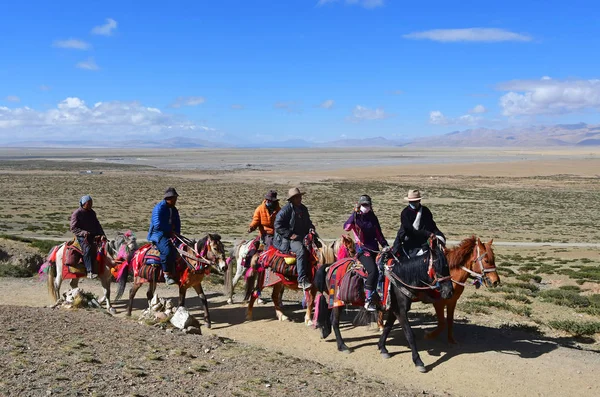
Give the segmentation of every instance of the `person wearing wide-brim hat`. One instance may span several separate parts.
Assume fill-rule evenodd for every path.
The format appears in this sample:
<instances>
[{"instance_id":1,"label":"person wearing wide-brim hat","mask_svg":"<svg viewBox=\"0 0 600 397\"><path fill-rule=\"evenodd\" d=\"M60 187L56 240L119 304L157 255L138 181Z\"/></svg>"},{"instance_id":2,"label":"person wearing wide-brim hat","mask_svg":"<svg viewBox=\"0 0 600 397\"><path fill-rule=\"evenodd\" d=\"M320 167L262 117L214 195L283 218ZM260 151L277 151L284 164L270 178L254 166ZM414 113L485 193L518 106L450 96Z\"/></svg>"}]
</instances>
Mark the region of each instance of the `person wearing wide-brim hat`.
<instances>
[{"instance_id":1,"label":"person wearing wide-brim hat","mask_svg":"<svg viewBox=\"0 0 600 397\"><path fill-rule=\"evenodd\" d=\"M393 247L393 252L401 257L407 258L411 258L418 255L421 251L423 245L427 243L428 238L433 234L445 245L445 236L438 228L431 212L426 206L421 205L422 193L418 190L410 189L404 200L409 203L403 210L401 214L401 224L397 234Z\"/></svg>"},{"instance_id":2,"label":"person wearing wide-brim hat","mask_svg":"<svg viewBox=\"0 0 600 397\"><path fill-rule=\"evenodd\" d=\"M263 202L256 208L248 230L249 234L258 228L260 234L261 240L265 246L265 249L271 246L275 232L274 225L277 213L281 210L276 190L269 190L265 196Z\"/></svg>"},{"instance_id":3,"label":"person wearing wide-brim hat","mask_svg":"<svg viewBox=\"0 0 600 397\"><path fill-rule=\"evenodd\" d=\"M179 196L174 187L168 187L164 193L163 200L154 207L151 218L147 240L155 244L160 253L161 266L165 277L165 281L169 286L178 282L173 278L173 274L176 258L175 254L176 250L171 239L180 234L181 223L179 213L175 205Z\"/></svg>"},{"instance_id":4,"label":"person wearing wide-brim hat","mask_svg":"<svg viewBox=\"0 0 600 397\"><path fill-rule=\"evenodd\" d=\"M303 243L304 237L315 229L306 206L302 204L302 200L304 193L297 186L288 190L287 199L288 203L277 214L274 225L275 229L275 234L273 244L278 250L285 253L291 251L295 253L296 257L296 264L298 275L298 286L304 290L308 289L312 286L308 269L308 253Z\"/></svg>"}]
</instances>

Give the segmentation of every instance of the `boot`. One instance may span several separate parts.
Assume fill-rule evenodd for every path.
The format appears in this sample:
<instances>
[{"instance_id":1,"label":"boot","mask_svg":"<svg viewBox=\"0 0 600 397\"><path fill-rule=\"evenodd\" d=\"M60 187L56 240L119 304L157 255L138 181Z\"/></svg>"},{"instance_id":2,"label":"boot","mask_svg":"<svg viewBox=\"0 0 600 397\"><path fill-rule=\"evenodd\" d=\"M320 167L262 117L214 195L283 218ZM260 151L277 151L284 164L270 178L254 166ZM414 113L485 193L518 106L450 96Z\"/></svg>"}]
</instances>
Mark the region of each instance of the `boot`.
<instances>
[{"instance_id":1,"label":"boot","mask_svg":"<svg viewBox=\"0 0 600 397\"><path fill-rule=\"evenodd\" d=\"M164 276L166 284L169 285L177 284L176 280L172 278L170 274L166 273L164 273Z\"/></svg>"},{"instance_id":2,"label":"boot","mask_svg":"<svg viewBox=\"0 0 600 397\"><path fill-rule=\"evenodd\" d=\"M377 294L372 290L365 289L365 298L366 296L364 308L369 312L373 312L377 310Z\"/></svg>"}]
</instances>

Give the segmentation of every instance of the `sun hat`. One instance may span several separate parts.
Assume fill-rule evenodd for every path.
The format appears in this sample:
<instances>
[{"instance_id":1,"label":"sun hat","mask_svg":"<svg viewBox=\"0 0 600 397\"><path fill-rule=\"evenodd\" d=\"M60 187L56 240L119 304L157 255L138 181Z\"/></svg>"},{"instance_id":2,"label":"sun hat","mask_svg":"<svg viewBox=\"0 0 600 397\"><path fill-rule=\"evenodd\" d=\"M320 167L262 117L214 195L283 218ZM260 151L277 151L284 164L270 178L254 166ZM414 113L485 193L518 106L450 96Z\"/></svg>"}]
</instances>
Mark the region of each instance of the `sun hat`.
<instances>
[{"instance_id":1,"label":"sun hat","mask_svg":"<svg viewBox=\"0 0 600 397\"><path fill-rule=\"evenodd\" d=\"M407 197L404 198L405 201L409 201L410 202L415 201L419 201L422 199L420 191L415 189L415 190L412 189L408 191Z\"/></svg>"},{"instance_id":2,"label":"sun hat","mask_svg":"<svg viewBox=\"0 0 600 397\"><path fill-rule=\"evenodd\" d=\"M165 190L164 199L165 199L179 196L174 187L169 187Z\"/></svg>"},{"instance_id":3,"label":"sun hat","mask_svg":"<svg viewBox=\"0 0 600 397\"><path fill-rule=\"evenodd\" d=\"M295 187L290 189L289 188L287 200L289 200L288 201L295 196L300 195L304 195L305 193L306 192L301 192L299 188L297 187Z\"/></svg>"}]
</instances>

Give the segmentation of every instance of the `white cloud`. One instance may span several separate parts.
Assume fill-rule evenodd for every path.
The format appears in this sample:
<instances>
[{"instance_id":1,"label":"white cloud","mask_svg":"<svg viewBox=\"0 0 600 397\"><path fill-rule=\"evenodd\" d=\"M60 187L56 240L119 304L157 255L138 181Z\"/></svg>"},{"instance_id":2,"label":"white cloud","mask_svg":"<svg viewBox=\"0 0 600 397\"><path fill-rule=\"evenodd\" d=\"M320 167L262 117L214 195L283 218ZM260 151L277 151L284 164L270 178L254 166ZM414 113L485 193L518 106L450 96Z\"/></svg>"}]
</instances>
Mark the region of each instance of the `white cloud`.
<instances>
[{"instance_id":1,"label":"white cloud","mask_svg":"<svg viewBox=\"0 0 600 397\"><path fill-rule=\"evenodd\" d=\"M295 101L280 101L275 103L274 103L273 107L280 110L284 110L289 113L299 113L300 111L300 103L299 103Z\"/></svg>"},{"instance_id":2,"label":"white cloud","mask_svg":"<svg viewBox=\"0 0 600 397\"><path fill-rule=\"evenodd\" d=\"M319 105L319 107L325 109L330 109L334 107L335 101L331 99L327 99L329 100L326 100Z\"/></svg>"},{"instance_id":3,"label":"white cloud","mask_svg":"<svg viewBox=\"0 0 600 397\"><path fill-rule=\"evenodd\" d=\"M431 111L429 115L429 120L430 124L439 125L469 125L471 126L479 124L482 120L482 118L468 114L467 115L463 115L457 118L448 118L440 111Z\"/></svg>"},{"instance_id":4,"label":"white cloud","mask_svg":"<svg viewBox=\"0 0 600 397\"><path fill-rule=\"evenodd\" d=\"M204 97L198 96L180 96L175 99L175 101L168 107L175 108L179 108L185 106L197 106L204 103L206 101Z\"/></svg>"},{"instance_id":5,"label":"white cloud","mask_svg":"<svg viewBox=\"0 0 600 397\"><path fill-rule=\"evenodd\" d=\"M98 65L96 64L95 59L91 57L86 60L80 62L76 64L76 67L82 69L87 70L96 71L100 69Z\"/></svg>"},{"instance_id":6,"label":"white cloud","mask_svg":"<svg viewBox=\"0 0 600 397\"><path fill-rule=\"evenodd\" d=\"M84 41L76 39L70 38L72 39L64 40L55 40L53 43L53 47L70 49L87 50L91 48L90 44Z\"/></svg>"},{"instance_id":7,"label":"white cloud","mask_svg":"<svg viewBox=\"0 0 600 397\"><path fill-rule=\"evenodd\" d=\"M348 117L348 120L352 122L358 122L370 120L379 120L388 118L392 116L392 115L385 112L383 108L370 109L362 106L358 105L353 108L352 112L352 116Z\"/></svg>"},{"instance_id":8,"label":"white cloud","mask_svg":"<svg viewBox=\"0 0 600 397\"><path fill-rule=\"evenodd\" d=\"M20 102L20 98L17 96L11 95L4 98L9 102Z\"/></svg>"},{"instance_id":9,"label":"white cloud","mask_svg":"<svg viewBox=\"0 0 600 397\"><path fill-rule=\"evenodd\" d=\"M117 26L117 22L113 19L111 18L107 18L105 24L103 25L97 26L92 29L91 33L94 34L98 35L111 36L114 30L116 30Z\"/></svg>"},{"instance_id":10,"label":"white cloud","mask_svg":"<svg viewBox=\"0 0 600 397\"><path fill-rule=\"evenodd\" d=\"M551 114L563 114L577 112L587 109L600 109L600 79L584 80L554 80L545 75L541 80L516 80L497 85L500 91L510 91L502 96L499 101L503 115L508 116Z\"/></svg>"},{"instance_id":11,"label":"white cloud","mask_svg":"<svg viewBox=\"0 0 600 397\"><path fill-rule=\"evenodd\" d=\"M230 107L231 109L236 110L241 110L245 108L244 105L238 104L232 104Z\"/></svg>"},{"instance_id":12,"label":"white cloud","mask_svg":"<svg viewBox=\"0 0 600 397\"><path fill-rule=\"evenodd\" d=\"M320 0L317 2L317 6L322 6L330 3L334 3L342 1L348 5L357 5L367 9L372 9L386 5L384 0Z\"/></svg>"},{"instance_id":13,"label":"white cloud","mask_svg":"<svg viewBox=\"0 0 600 397\"><path fill-rule=\"evenodd\" d=\"M425 40L429 40L441 42L503 42L507 41L526 42L531 41L532 37L527 35L496 28L468 28L464 29L438 29L419 32L413 32L402 36L408 39Z\"/></svg>"},{"instance_id":14,"label":"white cloud","mask_svg":"<svg viewBox=\"0 0 600 397\"><path fill-rule=\"evenodd\" d=\"M121 138L135 136L144 137L148 136L181 135L191 135L196 136L203 132L214 131L214 128L198 125L175 115L163 113L160 109L144 106L138 102L123 102L119 101L99 102L90 107L82 99L75 97L69 97L59 103L54 108L44 111L38 111L28 107L14 108L0 107L0 137L8 138L17 136L21 139L93 139Z\"/></svg>"},{"instance_id":15,"label":"white cloud","mask_svg":"<svg viewBox=\"0 0 600 397\"><path fill-rule=\"evenodd\" d=\"M486 113L487 111L487 110L483 105L479 104L473 108L469 110L469 113L474 114L479 114Z\"/></svg>"}]
</instances>

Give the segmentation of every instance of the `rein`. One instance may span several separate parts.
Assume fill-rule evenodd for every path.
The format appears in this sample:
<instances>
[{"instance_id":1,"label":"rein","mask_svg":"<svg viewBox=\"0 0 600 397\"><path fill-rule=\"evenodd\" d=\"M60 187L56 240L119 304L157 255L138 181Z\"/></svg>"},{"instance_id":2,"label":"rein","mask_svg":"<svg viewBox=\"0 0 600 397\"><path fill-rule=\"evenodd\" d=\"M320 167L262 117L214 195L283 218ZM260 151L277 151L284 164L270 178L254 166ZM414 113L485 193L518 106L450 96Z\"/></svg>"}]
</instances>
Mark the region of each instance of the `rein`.
<instances>
[{"instance_id":1,"label":"rein","mask_svg":"<svg viewBox=\"0 0 600 397\"><path fill-rule=\"evenodd\" d=\"M194 249L191 245L191 240L186 238L185 241L177 235L175 237L184 245L194 252L196 255L195 257L184 250L176 246L178 252L186 263L191 269L196 270L195 267L190 264L185 258L190 258L188 259L194 260L207 265L213 265L216 263L208 259L202 255L196 250L197 246L197 242ZM203 255L208 250L207 247L209 239L207 238L205 246L202 251Z\"/></svg>"},{"instance_id":2,"label":"rein","mask_svg":"<svg viewBox=\"0 0 600 397\"><path fill-rule=\"evenodd\" d=\"M476 241L477 257L471 263L473 264L478 263L480 268L480 273L476 272L464 266L460 268L467 273L471 277L475 278L474 284L481 284L481 282L487 279L486 273L496 272L496 267L486 268L484 266L482 260L487 254L487 252L480 254L479 243L478 245ZM453 279L451 280L456 284L465 287L467 283L460 282ZM478 289L479 285L477 285Z\"/></svg>"}]
</instances>

